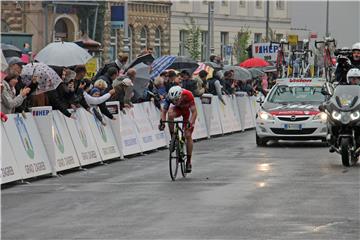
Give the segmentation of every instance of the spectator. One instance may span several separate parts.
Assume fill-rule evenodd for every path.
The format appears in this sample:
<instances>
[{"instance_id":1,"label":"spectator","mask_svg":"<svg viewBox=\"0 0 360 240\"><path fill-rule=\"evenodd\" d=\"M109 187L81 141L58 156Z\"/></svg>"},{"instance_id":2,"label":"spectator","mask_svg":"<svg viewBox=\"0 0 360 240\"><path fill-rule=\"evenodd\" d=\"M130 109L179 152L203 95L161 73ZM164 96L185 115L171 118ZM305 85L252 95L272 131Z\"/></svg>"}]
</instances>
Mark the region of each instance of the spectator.
<instances>
[{"instance_id":1,"label":"spectator","mask_svg":"<svg viewBox=\"0 0 360 240\"><path fill-rule=\"evenodd\" d=\"M214 71L213 77L212 78L208 80L208 85L207 90L208 88L208 93L215 95L213 96L218 96L219 100L225 105L226 105L225 101L222 96L222 90L223 86L221 84L219 78L220 80L219 74Z\"/></svg>"},{"instance_id":2,"label":"spectator","mask_svg":"<svg viewBox=\"0 0 360 240\"><path fill-rule=\"evenodd\" d=\"M157 93L162 101L166 96L167 94L164 78L160 76L156 78L155 77L154 84L155 88L154 91L155 95Z\"/></svg>"},{"instance_id":3,"label":"spectator","mask_svg":"<svg viewBox=\"0 0 360 240\"><path fill-rule=\"evenodd\" d=\"M112 100L115 100L120 102L120 106L121 108L128 107L133 107L133 104L131 103L131 99L133 95L133 88L134 84L133 83L136 77L136 69L132 68L131 68L127 71L126 76L117 78L113 83L112 87L115 89L115 94L112 98Z\"/></svg>"},{"instance_id":4,"label":"spectator","mask_svg":"<svg viewBox=\"0 0 360 240\"><path fill-rule=\"evenodd\" d=\"M4 113L0 111L0 117L2 122L6 122L8 118L5 113ZM0 92L2 96L2 93L4 89L4 87L2 83L2 77L0 80Z\"/></svg>"},{"instance_id":5,"label":"spectator","mask_svg":"<svg viewBox=\"0 0 360 240\"><path fill-rule=\"evenodd\" d=\"M224 79L223 83L224 87L224 90L227 95L230 95L235 93L235 84L233 78L234 73L230 70L229 71L225 71L224 75Z\"/></svg>"},{"instance_id":6,"label":"spectator","mask_svg":"<svg viewBox=\"0 0 360 240\"><path fill-rule=\"evenodd\" d=\"M99 70L92 79L95 80L99 79L100 77L104 75L108 72L109 68L116 68L117 70L117 75L122 72L124 71L126 63L127 63L128 59L128 55L124 54L118 54L117 59L113 62L106 64L101 68Z\"/></svg>"},{"instance_id":7,"label":"spectator","mask_svg":"<svg viewBox=\"0 0 360 240\"><path fill-rule=\"evenodd\" d=\"M177 77L177 73L176 75L175 71L171 70L170 71L169 70L167 74L168 76L168 81L166 84L165 82L166 88L167 93L171 87L175 85L175 78Z\"/></svg>"},{"instance_id":8,"label":"spectator","mask_svg":"<svg viewBox=\"0 0 360 240\"><path fill-rule=\"evenodd\" d=\"M200 97L205 93L206 83L206 79L208 74L209 73L204 70L201 70L198 75L198 76L194 78L194 80L196 83L196 88L194 92L194 96L196 97Z\"/></svg>"},{"instance_id":9,"label":"spectator","mask_svg":"<svg viewBox=\"0 0 360 240\"><path fill-rule=\"evenodd\" d=\"M100 79L104 80L107 84L108 87L104 90L104 93L107 93L112 87L113 81L117 78L118 72L117 68L113 67L110 67L107 71L105 75L99 77L99 79Z\"/></svg>"},{"instance_id":10,"label":"spectator","mask_svg":"<svg viewBox=\"0 0 360 240\"><path fill-rule=\"evenodd\" d=\"M108 88L108 84L102 79L97 79L99 80L96 80L94 84L94 88L98 88L101 92L103 92Z\"/></svg>"},{"instance_id":11,"label":"spectator","mask_svg":"<svg viewBox=\"0 0 360 240\"><path fill-rule=\"evenodd\" d=\"M196 82L193 80L192 80L189 72L185 70L184 69L181 73L182 81L182 88L188 90L192 92L192 94L194 94L196 87Z\"/></svg>"},{"instance_id":12,"label":"spectator","mask_svg":"<svg viewBox=\"0 0 360 240\"><path fill-rule=\"evenodd\" d=\"M24 43L24 47L22 51L23 54L25 54L29 55L31 50L30 49L30 44L28 43Z\"/></svg>"},{"instance_id":13,"label":"spectator","mask_svg":"<svg viewBox=\"0 0 360 240\"><path fill-rule=\"evenodd\" d=\"M13 74L10 74L5 77L3 84L3 90L1 96L1 111L6 114L10 114L15 112L15 108L21 105L26 98L29 93L30 93L31 89L28 87L21 89L19 94L17 96L16 93L15 86L18 82L17 75Z\"/></svg>"}]
</instances>

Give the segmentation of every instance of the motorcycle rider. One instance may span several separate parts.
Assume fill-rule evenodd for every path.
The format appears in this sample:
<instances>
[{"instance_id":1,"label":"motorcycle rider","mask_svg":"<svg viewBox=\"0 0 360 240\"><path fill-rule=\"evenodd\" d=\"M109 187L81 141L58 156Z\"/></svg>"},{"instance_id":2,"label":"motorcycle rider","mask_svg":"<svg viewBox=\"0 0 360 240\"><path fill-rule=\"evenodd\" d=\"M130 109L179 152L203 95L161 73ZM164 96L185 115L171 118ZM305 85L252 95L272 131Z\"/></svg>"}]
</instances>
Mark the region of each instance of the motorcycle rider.
<instances>
[{"instance_id":1,"label":"motorcycle rider","mask_svg":"<svg viewBox=\"0 0 360 240\"><path fill-rule=\"evenodd\" d=\"M360 42L358 42L352 45L352 54L349 58L343 57L339 57L338 60L338 65L335 72L336 80L337 81L341 84L346 84L346 82L349 84L347 80L347 72L348 72L350 68L356 68L360 69Z\"/></svg>"}]
</instances>

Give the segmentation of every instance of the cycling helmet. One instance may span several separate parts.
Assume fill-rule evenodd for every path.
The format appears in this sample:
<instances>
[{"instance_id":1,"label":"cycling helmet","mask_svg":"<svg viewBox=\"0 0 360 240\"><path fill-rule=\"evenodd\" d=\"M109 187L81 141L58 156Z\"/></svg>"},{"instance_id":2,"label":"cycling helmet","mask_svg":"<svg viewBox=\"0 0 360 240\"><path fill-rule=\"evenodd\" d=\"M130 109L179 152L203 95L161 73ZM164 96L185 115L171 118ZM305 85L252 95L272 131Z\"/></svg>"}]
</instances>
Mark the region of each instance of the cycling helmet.
<instances>
[{"instance_id":1,"label":"cycling helmet","mask_svg":"<svg viewBox=\"0 0 360 240\"><path fill-rule=\"evenodd\" d=\"M179 86L174 86L170 88L168 94L169 99L172 100L178 100L180 97L182 93L183 89Z\"/></svg>"},{"instance_id":2,"label":"cycling helmet","mask_svg":"<svg viewBox=\"0 0 360 240\"><path fill-rule=\"evenodd\" d=\"M353 68L349 70L347 74L347 83L351 85L354 85L352 80L356 80L357 78L356 84L359 85L360 85L360 70L357 68Z\"/></svg>"},{"instance_id":3,"label":"cycling helmet","mask_svg":"<svg viewBox=\"0 0 360 240\"><path fill-rule=\"evenodd\" d=\"M356 42L358 43L353 44L352 49L352 51L356 50L360 51L360 42Z\"/></svg>"},{"instance_id":4,"label":"cycling helmet","mask_svg":"<svg viewBox=\"0 0 360 240\"><path fill-rule=\"evenodd\" d=\"M309 42L309 40L307 39L303 39L303 43L305 44Z\"/></svg>"}]
</instances>

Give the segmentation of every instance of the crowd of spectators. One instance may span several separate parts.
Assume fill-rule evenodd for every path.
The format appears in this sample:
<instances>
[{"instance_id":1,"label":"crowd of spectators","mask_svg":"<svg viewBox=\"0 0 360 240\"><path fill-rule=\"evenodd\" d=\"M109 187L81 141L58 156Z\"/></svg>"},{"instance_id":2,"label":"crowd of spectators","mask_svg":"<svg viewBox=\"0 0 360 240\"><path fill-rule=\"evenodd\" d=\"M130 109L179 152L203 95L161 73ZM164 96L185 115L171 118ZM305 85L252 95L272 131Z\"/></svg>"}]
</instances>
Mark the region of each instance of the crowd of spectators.
<instances>
[{"instance_id":1,"label":"crowd of spectators","mask_svg":"<svg viewBox=\"0 0 360 240\"><path fill-rule=\"evenodd\" d=\"M1 84L1 111L6 114L15 113L22 113L28 111L31 107L46 106L52 106L53 110L58 110L67 117L76 119L76 109L83 108L92 113L104 124L102 114L111 119L115 119L111 112L106 108L106 101L119 101L121 109L133 107L133 103L145 101L153 101L159 109L161 106L161 101L165 99L170 88L177 85L192 92L195 97L200 97L206 93L217 95L222 103L226 104L222 97L224 95L231 95L238 91L242 91L246 92L250 95L256 95L259 91L265 95L272 84L273 76L269 76L265 74L257 79L245 81L234 80L234 72L231 70L223 72L215 69L212 74L202 69L196 76L186 70L181 71L171 70L165 71L153 80L149 82L147 87L142 94L134 92L134 84L136 81L136 69L132 68L125 70L125 66L128 60L128 56L120 54L114 62L107 64L102 68L98 72L93 79L86 79L86 67L83 65L74 66L70 68L50 66L59 76L63 80L56 89L36 95L32 94L37 89L37 77L33 78L30 86L25 86L21 79L21 72L24 64L19 57L12 57L8 62L8 67L6 71L6 75ZM219 58L212 56L211 61L217 62L221 65Z\"/></svg>"}]
</instances>

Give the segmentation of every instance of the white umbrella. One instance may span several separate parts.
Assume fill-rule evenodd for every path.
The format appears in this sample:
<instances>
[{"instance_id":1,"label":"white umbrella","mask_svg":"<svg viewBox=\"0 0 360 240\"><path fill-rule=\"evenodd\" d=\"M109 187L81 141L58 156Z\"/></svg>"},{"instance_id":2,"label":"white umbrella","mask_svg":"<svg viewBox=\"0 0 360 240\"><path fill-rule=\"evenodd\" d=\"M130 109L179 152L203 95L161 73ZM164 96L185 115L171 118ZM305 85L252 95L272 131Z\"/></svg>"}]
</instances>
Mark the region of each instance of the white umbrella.
<instances>
[{"instance_id":1,"label":"white umbrella","mask_svg":"<svg viewBox=\"0 0 360 240\"><path fill-rule=\"evenodd\" d=\"M62 80L54 70L47 65L43 63L30 63L22 67L21 78L23 83L27 86L29 86L31 82L33 77L37 78L38 85L36 90L35 95L56 89L62 81Z\"/></svg>"},{"instance_id":2,"label":"white umbrella","mask_svg":"<svg viewBox=\"0 0 360 240\"><path fill-rule=\"evenodd\" d=\"M5 58L2 49L1 51L1 71L5 71L7 69L8 65L8 64Z\"/></svg>"},{"instance_id":3,"label":"white umbrella","mask_svg":"<svg viewBox=\"0 0 360 240\"><path fill-rule=\"evenodd\" d=\"M49 44L44 48L36 55L35 60L46 64L52 66L59 66L66 67L86 64L92 57L87 51L76 44L71 42L54 42Z\"/></svg>"}]
</instances>

